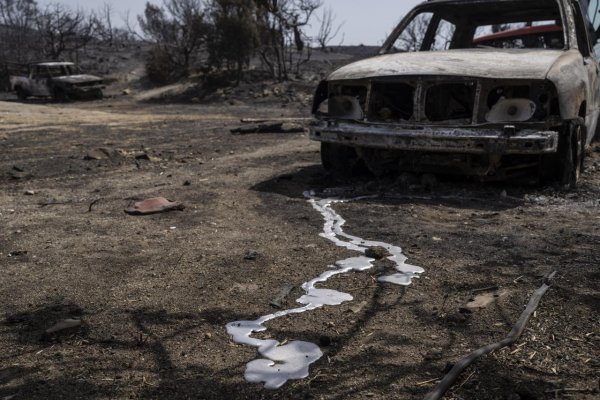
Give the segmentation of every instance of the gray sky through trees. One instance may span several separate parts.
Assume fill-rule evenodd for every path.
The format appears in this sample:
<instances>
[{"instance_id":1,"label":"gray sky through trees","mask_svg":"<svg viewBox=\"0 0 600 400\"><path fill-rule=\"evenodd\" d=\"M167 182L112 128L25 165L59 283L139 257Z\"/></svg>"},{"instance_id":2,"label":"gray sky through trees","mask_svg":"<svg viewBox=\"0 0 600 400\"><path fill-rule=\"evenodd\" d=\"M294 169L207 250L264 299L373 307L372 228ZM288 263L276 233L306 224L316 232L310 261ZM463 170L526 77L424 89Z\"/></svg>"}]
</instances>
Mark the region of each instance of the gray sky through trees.
<instances>
[{"instance_id":1,"label":"gray sky through trees","mask_svg":"<svg viewBox=\"0 0 600 400\"><path fill-rule=\"evenodd\" d=\"M391 32L396 23L415 5L421 2L421 0L325 0L325 7L331 7L337 17L337 23L345 22L340 34L330 45L337 45L344 33L344 45L356 45L360 44L371 45L381 44L386 35ZM136 16L142 13L147 0L37 0L42 7L50 3L60 3L73 8L98 9L105 3L111 4L115 10L113 18L116 25L121 25L122 17L129 9L132 22L136 20ZM318 29L318 23L315 19L310 34L314 34ZM162 3L162 0L150 0L151 3L157 4Z\"/></svg>"}]
</instances>

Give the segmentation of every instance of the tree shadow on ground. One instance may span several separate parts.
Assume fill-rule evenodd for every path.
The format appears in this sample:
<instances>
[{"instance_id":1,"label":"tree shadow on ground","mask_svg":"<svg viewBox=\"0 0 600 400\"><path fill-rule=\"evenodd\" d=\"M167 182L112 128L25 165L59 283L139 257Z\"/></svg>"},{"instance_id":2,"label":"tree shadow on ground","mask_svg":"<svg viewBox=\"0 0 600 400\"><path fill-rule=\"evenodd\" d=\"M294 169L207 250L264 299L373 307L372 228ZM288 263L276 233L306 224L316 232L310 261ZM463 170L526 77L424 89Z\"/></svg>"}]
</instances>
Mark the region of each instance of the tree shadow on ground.
<instances>
[{"instance_id":1,"label":"tree shadow on ground","mask_svg":"<svg viewBox=\"0 0 600 400\"><path fill-rule=\"evenodd\" d=\"M242 318L241 314L219 308L209 309L195 313L171 313L164 310L144 308L128 310L117 310L117 314L127 316L137 331L126 337L102 338L101 327L89 326L89 334L62 338L50 343L39 343L40 332L47 328L47 323L58 318L78 316L91 319L95 316L86 314L77 306L69 304L59 306L51 305L28 312L22 312L8 316L6 324L9 332L14 332L15 342L24 347L3 358L2 364L6 364L18 357L34 358L43 351L39 368L9 367L0 369L0 398L13 396L17 399L92 399L127 398L152 399L160 398L179 399L199 398L206 399L243 399L276 398L257 385L240 388L239 383L241 377L238 372L245 364L209 367L205 362L184 368L176 362L172 344L180 340L187 340L208 324L216 329L224 331L226 323ZM137 365L129 361L128 360L149 359L149 364ZM219 338L213 338L216 347L220 347ZM33 348L31 352L24 351L26 347Z\"/></svg>"},{"instance_id":2,"label":"tree shadow on ground","mask_svg":"<svg viewBox=\"0 0 600 400\"><path fill-rule=\"evenodd\" d=\"M43 341L45 330L51 327L55 324L65 319L80 319L85 313L83 309L77 304L66 302L59 302L29 311L7 315L5 319L4 324L16 333L16 342L20 344L39 344Z\"/></svg>"}]
</instances>

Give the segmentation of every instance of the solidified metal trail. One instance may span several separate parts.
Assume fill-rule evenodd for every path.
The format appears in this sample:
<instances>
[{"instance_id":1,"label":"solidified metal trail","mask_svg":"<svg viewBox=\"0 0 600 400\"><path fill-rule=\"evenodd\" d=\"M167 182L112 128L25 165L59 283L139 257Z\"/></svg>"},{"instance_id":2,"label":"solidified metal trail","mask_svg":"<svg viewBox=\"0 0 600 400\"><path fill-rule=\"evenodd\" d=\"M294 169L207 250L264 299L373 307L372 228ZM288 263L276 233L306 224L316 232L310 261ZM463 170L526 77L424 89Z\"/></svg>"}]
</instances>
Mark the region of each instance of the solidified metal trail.
<instances>
[{"instance_id":1,"label":"solidified metal trail","mask_svg":"<svg viewBox=\"0 0 600 400\"><path fill-rule=\"evenodd\" d=\"M345 233L342 228L346 221L332 209L331 205L351 200L331 199L318 199L312 191L304 194L313 207L324 216L324 231L319 235L339 246L362 253L363 255L339 261L318 277L301 285L306 293L296 301L303 307L278 312L261 317L254 321L238 321L227 324L227 332L236 343L257 347L258 352L263 358L252 361L247 364L245 375L247 381L253 383L264 383L265 389L278 389L289 380L307 378L310 365L322 357L323 353L316 344L302 341L293 341L283 345L276 340L264 340L252 338L252 334L267 330L264 324L274 319L317 309L327 305L334 306L353 300L352 295L329 289L317 288L316 285L324 283L334 276L354 271L359 272L372 268L375 260L364 255L367 248L380 246L384 248L391 254L387 259L395 263L397 272L393 275L380 277L378 281L408 286L416 276L424 272L422 268L408 264L401 248L383 242L369 241Z\"/></svg>"}]
</instances>

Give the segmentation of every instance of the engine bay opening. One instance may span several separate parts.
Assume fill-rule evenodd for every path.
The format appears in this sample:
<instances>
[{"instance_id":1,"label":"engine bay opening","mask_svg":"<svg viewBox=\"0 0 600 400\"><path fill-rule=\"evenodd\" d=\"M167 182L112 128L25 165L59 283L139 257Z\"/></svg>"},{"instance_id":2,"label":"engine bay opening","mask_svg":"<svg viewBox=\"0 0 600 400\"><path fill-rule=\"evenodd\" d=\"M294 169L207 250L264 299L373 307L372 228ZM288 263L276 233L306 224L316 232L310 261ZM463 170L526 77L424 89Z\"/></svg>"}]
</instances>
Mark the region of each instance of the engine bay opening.
<instances>
[{"instance_id":1,"label":"engine bay opening","mask_svg":"<svg viewBox=\"0 0 600 400\"><path fill-rule=\"evenodd\" d=\"M414 100L415 88L409 84L403 83L383 83L373 82L372 87L369 115L370 119L376 121L408 121L413 117L414 111Z\"/></svg>"},{"instance_id":2,"label":"engine bay opening","mask_svg":"<svg viewBox=\"0 0 600 400\"><path fill-rule=\"evenodd\" d=\"M472 119L475 101L476 86L475 82L466 82L464 83L446 83L433 86L427 89L425 105L425 116L431 122L439 122L453 120L465 120L468 124Z\"/></svg>"}]
</instances>

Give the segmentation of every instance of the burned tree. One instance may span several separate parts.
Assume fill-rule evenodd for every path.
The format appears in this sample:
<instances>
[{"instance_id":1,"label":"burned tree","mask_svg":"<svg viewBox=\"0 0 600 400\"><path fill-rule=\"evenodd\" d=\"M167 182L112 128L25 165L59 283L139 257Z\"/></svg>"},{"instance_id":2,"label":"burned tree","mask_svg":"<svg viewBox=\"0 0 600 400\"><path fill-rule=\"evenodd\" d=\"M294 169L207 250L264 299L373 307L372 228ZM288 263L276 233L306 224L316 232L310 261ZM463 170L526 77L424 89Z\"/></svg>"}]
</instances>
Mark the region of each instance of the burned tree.
<instances>
[{"instance_id":1,"label":"burned tree","mask_svg":"<svg viewBox=\"0 0 600 400\"><path fill-rule=\"evenodd\" d=\"M336 18L331 7L323 10L322 16L320 18L320 25L319 30L316 37L316 40L321 50L325 50L331 41L335 39L339 35L340 31L344 24L343 23L336 25L335 20Z\"/></svg>"},{"instance_id":2,"label":"burned tree","mask_svg":"<svg viewBox=\"0 0 600 400\"><path fill-rule=\"evenodd\" d=\"M0 56L3 61L7 61L24 62L31 58L31 53L36 42L35 27L35 23L38 10L35 0L0 0Z\"/></svg>"},{"instance_id":3,"label":"burned tree","mask_svg":"<svg viewBox=\"0 0 600 400\"><path fill-rule=\"evenodd\" d=\"M35 21L37 33L40 39L41 51L46 57L52 60L58 60L66 53L72 53L84 47L93 39L94 25L93 19L80 10L74 10L59 4L53 4L38 13Z\"/></svg>"},{"instance_id":4,"label":"burned tree","mask_svg":"<svg viewBox=\"0 0 600 400\"><path fill-rule=\"evenodd\" d=\"M208 27L205 21L206 13L203 3L199 0L164 0L162 7L147 2L144 15L137 17L140 27L146 39L151 40L155 45L147 64L149 72L155 71L168 74L168 79L174 79L186 75L189 71L190 66L196 61L199 51L204 44L208 33Z\"/></svg>"},{"instance_id":5,"label":"burned tree","mask_svg":"<svg viewBox=\"0 0 600 400\"><path fill-rule=\"evenodd\" d=\"M306 57L310 57L310 47L306 46L308 39L305 34L304 30L310 22L316 10L322 6L322 0L257 0L257 20L261 45L259 49L261 60L275 78L282 80L287 79L295 64L298 68L303 61L302 56L306 48L307 51Z\"/></svg>"},{"instance_id":6,"label":"burned tree","mask_svg":"<svg viewBox=\"0 0 600 400\"><path fill-rule=\"evenodd\" d=\"M115 33L116 29L113 24L113 6L109 3L104 3L93 16L94 20L95 28L95 36L102 42L112 47L115 41Z\"/></svg>"},{"instance_id":7,"label":"burned tree","mask_svg":"<svg viewBox=\"0 0 600 400\"><path fill-rule=\"evenodd\" d=\"M249 65L251 59L259 43L258 38L258 32L255 19L256 7L253 0L215 0L210 3L210 11L212 26L208 48L210 64L217 67L225 66L228 70L235 69L238 81L241 79L244 68Z\"/></svg>"}]
</instances>

